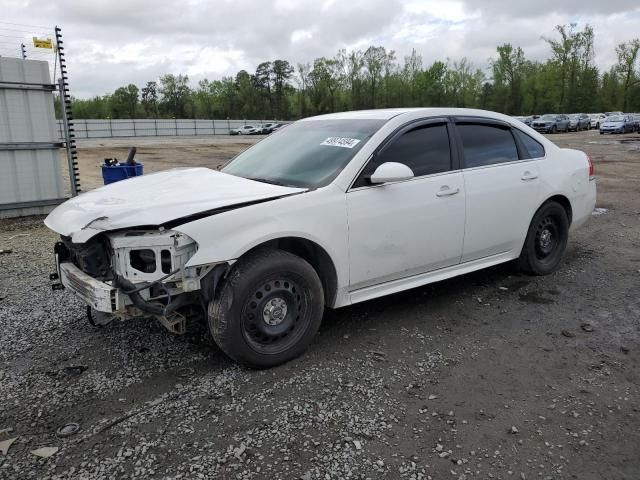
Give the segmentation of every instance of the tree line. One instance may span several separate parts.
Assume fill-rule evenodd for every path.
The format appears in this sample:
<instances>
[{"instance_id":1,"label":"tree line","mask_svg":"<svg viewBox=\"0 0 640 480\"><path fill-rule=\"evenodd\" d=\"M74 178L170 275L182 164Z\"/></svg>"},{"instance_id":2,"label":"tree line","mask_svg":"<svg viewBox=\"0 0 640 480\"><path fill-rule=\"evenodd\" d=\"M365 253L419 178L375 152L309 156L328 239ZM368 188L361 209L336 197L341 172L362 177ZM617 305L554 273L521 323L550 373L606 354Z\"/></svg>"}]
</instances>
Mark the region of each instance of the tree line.
<instances>
[{"instance_id":1,"label":"tree line","mask_svg":"<svg viewBox=\"0 0 640 480\"><path fill-rule=\"evenodd\" d=\"M332 58L320 57L311 62L294 65L282 59L260 63L253 74L241 69L235 76L214 80L204 79L192 86L187 75L166 74L140 88L132 84L118 88L113 93L89 99L71 99L75 118L187 118L278 119L285 120L338 111L390 107L446 106L488 109L512 115L523 115L560 112L640 111L640 39L633 39L616 46L617 62L608 71L600 72L594 61L594 31L590 25L578 30L576 23L556 26L553 37L540 39L548 45L550 54L546 61L527 60L523 49L508 43L498 46L486 72L476 67L467 59L438 61L426 66L415 49L400 62L393 51L377 46L349 51L342 49Z\"/></svg>"}]
</instances>

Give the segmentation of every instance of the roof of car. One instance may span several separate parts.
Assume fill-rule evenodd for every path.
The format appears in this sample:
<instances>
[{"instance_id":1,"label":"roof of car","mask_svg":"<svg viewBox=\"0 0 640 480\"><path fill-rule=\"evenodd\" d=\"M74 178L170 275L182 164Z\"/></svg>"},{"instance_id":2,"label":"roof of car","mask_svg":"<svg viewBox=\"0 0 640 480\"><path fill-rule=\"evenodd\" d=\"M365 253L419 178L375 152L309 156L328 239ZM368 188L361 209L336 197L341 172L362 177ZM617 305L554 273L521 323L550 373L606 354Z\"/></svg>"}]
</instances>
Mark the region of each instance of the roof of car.
<instances>
[{"instance_id":1,"label":"roof of car","mask_svg":"<svg viewBox=\"0 0 640 480\"><path fill-rule=\"evenodd\" d=\"M508 120L510 117L499 113L485 110L461 108L445 108L436 107L432 108L395 108L349 111L328 114L305 118L303 121L322 120L345 120L368 119L387 120L405 114L420 112L427 116L449 116L453 115L462 116L481 116L487 118L492 118L502 120Z\"/></svg>"}]
</instances>

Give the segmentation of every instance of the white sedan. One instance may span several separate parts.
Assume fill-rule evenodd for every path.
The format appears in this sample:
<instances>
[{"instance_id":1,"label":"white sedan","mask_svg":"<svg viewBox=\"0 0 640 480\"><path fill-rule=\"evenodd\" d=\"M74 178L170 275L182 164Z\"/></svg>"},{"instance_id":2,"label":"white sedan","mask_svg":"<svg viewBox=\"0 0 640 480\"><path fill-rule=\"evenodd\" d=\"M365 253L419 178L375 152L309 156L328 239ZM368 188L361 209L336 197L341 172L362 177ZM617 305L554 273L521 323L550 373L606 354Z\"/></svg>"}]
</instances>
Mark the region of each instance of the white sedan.
<instances>
[{"instance_id":1,"label":"white sedan","mask_svg":"<svg viewBox=\"0 0 640 480\"><path fill-rule=\"evenodd\" d=\"M251 135L258 134L262 133L262 127L258 127L251 125L244 125L244 126L232 129L230 129L229 134L232 135Z\"/></svg>"},{"instance_id":2,"label":"white sedan","mask_svg":"<svg viewBox=\"0 0 640 480\"><path fill-rule=\"evenodd\" d=\"M423 108L348 112L308 118L294 123L241 153L220 171L204 168L176 169L126 180L79 195L56 208L44 222L63 237L56 247L57 275L62 285L85 301L92 311L123 318L145 314L154 316L173 332L184 332L187 309L203 308L214 340L232 359L257 369L276 365L302 354L318 330L325 307L338 308L514 260L527 274L546 275L558 269L571 230L580 227L590 216L596 202L596 185L591 159L581 151L560 148L527 126L504 115L480 110Z\"/></svg>"}]
</instances>

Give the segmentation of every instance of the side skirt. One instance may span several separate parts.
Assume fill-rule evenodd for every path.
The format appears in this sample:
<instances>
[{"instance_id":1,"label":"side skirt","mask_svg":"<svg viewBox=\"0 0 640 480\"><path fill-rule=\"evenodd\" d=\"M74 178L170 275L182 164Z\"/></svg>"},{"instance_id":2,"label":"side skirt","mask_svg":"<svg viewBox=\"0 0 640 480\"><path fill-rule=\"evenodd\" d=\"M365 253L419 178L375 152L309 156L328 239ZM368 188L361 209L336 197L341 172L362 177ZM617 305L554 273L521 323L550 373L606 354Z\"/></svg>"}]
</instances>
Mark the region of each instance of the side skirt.
<instances>
[{"instance_id":1,"label":"side skirt","mask_svg":"<svg viewBox=\"0 0 640 480\"><path fill-rule=\"evenodd\" d=\"M509 251L504 253L498 254L449 267L377 285L367 287L350 292L350 303L353 304L417 287L468 273L513 260L519 256L513 251Z\"/></svg>"}]
</instances>

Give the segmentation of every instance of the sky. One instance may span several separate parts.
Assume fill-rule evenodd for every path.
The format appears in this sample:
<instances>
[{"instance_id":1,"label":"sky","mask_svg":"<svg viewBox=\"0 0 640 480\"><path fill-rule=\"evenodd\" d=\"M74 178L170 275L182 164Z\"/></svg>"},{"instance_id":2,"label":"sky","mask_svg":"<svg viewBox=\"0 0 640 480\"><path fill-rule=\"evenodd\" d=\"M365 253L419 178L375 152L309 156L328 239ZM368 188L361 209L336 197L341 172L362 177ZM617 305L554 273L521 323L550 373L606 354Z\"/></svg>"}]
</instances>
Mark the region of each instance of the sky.
<instances>
[{"instance_id":1,"label":"sky","mask_svg":"<svg viewBox=\"0 0 640 480\"><path fill-rule=\"evenodd\" d=\"M0 0L0 56L17 52L21 36L28 40L35 34L44 34L57 25L63 29L71 91L74 96L82 98L109 93L120 86L132 83L141 86L165 73L188 74L193 87L201 78L218 79L244 69L252 73L260 62L284 58L294 65L322 56L334 56L340 48L353 49L377 45L395 51L399 62L415 48L426 66L436 60L468 58L476 68L487 69L497 45L508 43L522 47L527 58L542 60L549 57L551 50L541 37L554 37L554 25L577 23L579 28L591 23L595 31L595 61L600 68L607 69L616 62L615 45L640 36L640 0L634 0L356 0L153 0L55 0L48 2L25 0ZM47 50L35 50L29 46L28 55L33 58L46 58Z\"/></svg>"}]
</instances>

